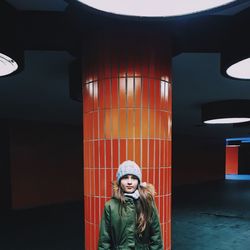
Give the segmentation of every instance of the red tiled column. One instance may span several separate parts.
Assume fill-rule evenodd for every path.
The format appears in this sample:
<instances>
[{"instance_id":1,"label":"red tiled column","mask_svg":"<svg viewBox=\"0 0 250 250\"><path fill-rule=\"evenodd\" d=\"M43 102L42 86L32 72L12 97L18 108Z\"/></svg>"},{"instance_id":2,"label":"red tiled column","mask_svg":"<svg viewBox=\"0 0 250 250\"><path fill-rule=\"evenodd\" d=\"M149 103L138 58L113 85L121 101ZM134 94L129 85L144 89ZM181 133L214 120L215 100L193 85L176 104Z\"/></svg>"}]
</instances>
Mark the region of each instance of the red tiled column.
<instances>
[{"instance_id":1,"label":"red tiled column","mask_svg":"<svg viewBox=\"0 0 250 250\"><path fill-rule=\"evenodd\" d=\"M239 146L226 146L226 174L238 174L238 154Z\"/></svg>"},{"instance_id":2,"label":"red tiled column","mask_svg":"<svg viewBox=\"0 0 250 250\"><path fill-rule=\"evenodd\" d=\"M88 57L88 63L83 66L84 77L83 86L84 157L84 201L85 213L84 217L85 229L85 250L92 250L97 249L99 225L105 203L112 195L111 182L116 179L116 172L120 163L128 159L136 161L142 168L143 181L149 182L155 185L157 193L156 202L159 212L165 248L170 250L171 246L170 238L171 234L171 141L172 101L170 69L170 58L169 54L152 51L150 46L141 50L117 50L112 48L102 50L93 57Z\"/></svg>"}]
</instances>

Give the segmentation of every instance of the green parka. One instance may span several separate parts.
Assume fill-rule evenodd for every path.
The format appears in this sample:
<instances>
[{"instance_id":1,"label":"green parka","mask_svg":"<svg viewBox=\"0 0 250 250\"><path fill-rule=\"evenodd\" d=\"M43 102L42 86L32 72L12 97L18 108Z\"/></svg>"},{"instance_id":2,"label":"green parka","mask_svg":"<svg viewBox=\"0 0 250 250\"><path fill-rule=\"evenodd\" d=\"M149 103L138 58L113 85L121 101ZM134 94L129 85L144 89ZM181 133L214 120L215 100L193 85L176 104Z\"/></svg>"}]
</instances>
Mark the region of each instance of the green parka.
<instances>
[{"instance_id":1,"label":"green parka","mask_svg":"<svg viewBox=\"0 0 250 250\"><path fill-rule=\"evenodd\" d=\"M141 235L138 235L136 228L136 203L137 201L130 197L125 197L125 208L122 208L122 212L118 210L121 209L120 205L120 201L115 198L113 198L107 202L106 202L101 222L99 236L98 250L111 250L115 249L124 250L131 250L129 249L138 250L163 250L163 245L158 214L157 210L154 204L152 204L153 210L152 218L151 222L147 224L146 228Z\"/></svg>"}]
</instances>

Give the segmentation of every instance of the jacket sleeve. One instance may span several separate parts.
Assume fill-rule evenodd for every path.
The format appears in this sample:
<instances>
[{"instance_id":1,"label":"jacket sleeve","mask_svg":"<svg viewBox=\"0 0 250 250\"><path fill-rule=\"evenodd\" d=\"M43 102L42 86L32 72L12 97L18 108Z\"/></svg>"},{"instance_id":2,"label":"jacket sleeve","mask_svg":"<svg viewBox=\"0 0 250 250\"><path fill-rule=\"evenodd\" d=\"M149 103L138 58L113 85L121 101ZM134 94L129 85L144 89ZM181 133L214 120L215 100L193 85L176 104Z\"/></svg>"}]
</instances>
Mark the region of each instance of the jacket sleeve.
<instances>
[{"instance_id":1,"label":"jacket sleeve","mask_svg":"<svg viewBox=\"0 0 250 250\"><path fill-rule=\"evenodd\" d=\"M109 208L106 204L105 206L101 221L99 234L98 249L99 250L110 250L111 248L111 238L110 231L111 233L110 220L110 213Z\"/></svg>"},{"instance_id":2,"label":"jacket sleeve","mask_svg":"<svg viewBox=\"0 0 250 250\"><path fill-rule=\"evenodd\" d=\"M161 231L160 222L157 209L154 203L153 206L153 211L151 227L150 234L150 250L163 250L163 246L162 235Z\"/></svg>"}]
</instances>

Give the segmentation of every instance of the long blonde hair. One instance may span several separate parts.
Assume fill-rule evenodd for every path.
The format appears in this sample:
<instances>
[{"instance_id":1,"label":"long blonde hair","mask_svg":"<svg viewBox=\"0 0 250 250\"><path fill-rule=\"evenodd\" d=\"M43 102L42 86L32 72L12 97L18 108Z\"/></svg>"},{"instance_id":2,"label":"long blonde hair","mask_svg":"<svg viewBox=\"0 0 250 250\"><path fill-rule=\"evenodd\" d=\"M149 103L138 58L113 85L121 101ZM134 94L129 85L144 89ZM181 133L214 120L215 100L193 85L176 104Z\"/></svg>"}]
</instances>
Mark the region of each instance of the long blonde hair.
<instances>
[{"instance_id":1,"label":"long blonde hair","mask_svg":"<svg viewBox=\"0 0 250 250\"><path fill-rule=\"evenodd\" d=\"M137 232L140 234L144 231L147 225L147 223L151 221L153 210L154 198L155 194L155 190L153 185L149 183L145 184L147 185L142 185L138 184L138 189L140 196L136 204L136 208L137 220L136 222L137 226ZM120 206L119 211L122 216L122 212L123 208L127 209L126 208L124 192L120 185L115 181L113 183L113 197L120 201Z\"/></svg>"}]
</instances>

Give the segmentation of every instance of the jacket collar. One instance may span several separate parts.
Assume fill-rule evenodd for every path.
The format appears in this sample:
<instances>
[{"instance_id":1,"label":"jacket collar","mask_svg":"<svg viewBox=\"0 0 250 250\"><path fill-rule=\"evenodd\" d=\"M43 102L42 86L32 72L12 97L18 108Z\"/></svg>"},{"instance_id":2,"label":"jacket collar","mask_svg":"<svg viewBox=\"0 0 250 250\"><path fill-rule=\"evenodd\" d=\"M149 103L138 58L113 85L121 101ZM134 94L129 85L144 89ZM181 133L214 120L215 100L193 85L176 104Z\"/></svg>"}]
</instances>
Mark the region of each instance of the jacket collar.
<instances>
[{"instance_id":1,"label":"jacket collar","mask_svg":"<svg viewBox=\"0 0 250 250\"><path fill-rule=\"evenodd\" d=\"M134 192L132 193L125 193L123 194L127 197L131 197L136 200L139 199L140 195L138 189Z\"/></svg>"}]
</instances>

